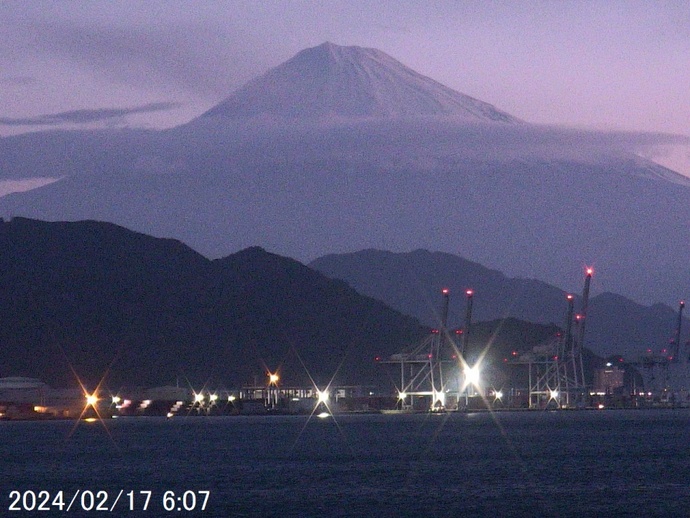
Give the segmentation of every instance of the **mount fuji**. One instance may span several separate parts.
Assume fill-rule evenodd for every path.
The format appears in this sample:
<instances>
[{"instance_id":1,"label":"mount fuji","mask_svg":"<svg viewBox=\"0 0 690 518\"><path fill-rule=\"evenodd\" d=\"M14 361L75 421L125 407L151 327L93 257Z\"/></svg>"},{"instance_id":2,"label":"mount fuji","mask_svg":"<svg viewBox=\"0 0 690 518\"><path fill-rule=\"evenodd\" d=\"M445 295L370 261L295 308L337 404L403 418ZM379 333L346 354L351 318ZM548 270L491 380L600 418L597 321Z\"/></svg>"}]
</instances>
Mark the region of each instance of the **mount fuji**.
<instances>
[{"instance_id":1,"label":"mount fuji","mask_svg":"<svg viewBox=\"0 0 690 518\"><path fill-rule=\"evenodd\" d=\"M203 115L202 118L219 117L243 118L264 115L291 118L328 119L337 118L447 116L453 116L483 121L521 122L489 104L460 93L416 72L379 50L359 47L342 47L328 42L316 47L303 50L291 59L249 83Z\"/></svg>"},{"instance_id":2,"label":"mount fuji","mask_svg":"<svg viewBox=\"0 0 690 518\"><path fill-rule=\"evenodd\" d=\"M220 257L253 245L306 262L324 255L372 248L403 252L422 248L455 254L515 277L536 278L569 291L579 290L584 265L595 267L594 292L616 292L646 304L662 301L674 306L690 289L688 224L690 220L690 179L639 156L645 149L679 138L666 135L601 132L527 124L489 104L452 90L408 68L379 50L325 44L302 52L231 94L228 98L185 125L162 131L124 129L93 131L49 131L0 139L0 181L52 177L54 183L0 198L0 215L53 220L103 219L152 236L177 238L208 257Z\"/></svg>"}]
</instances>

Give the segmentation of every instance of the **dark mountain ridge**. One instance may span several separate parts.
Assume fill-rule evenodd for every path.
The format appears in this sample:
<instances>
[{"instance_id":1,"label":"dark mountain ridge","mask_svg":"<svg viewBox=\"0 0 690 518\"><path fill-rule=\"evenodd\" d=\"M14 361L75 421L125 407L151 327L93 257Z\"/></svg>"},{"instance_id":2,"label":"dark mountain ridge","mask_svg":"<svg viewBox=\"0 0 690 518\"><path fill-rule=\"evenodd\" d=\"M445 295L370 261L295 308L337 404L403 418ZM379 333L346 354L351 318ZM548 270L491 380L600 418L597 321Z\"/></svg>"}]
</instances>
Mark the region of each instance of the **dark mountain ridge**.
<instances>
[{"instance_id":1,"label":"dark mountain ridge","mask_svg":"<svg viewBox=\"0 0 690 518\"><path fill-rule=\"evenodd\" d=\"M510 317L542 324L554 324L564 328L567 310L566 291L534 279L510 278L500 272L451 254L421 250L405 253L397 253L375 250L364 250L355 253L324 256L310 263L311 267L330 277L344 280L361 293L375 298L404 313L414 316L427 325L438 325L438 299L441 288L451 289L450 323L459 327L463 326L466 305L465 290L473 289L475 293L473 307L474 318L479 321ZM600 356L622 355L629 361L635 360L650 351L656 354L668 346L670 338L674 337L677 323L677 309L661 304L646 307L620 295L605 292L590 298L586 331L586 346ZM681 344L690 339L690 321L684 319ZM576 313L581 307L581 289L574 294ZM596 270L591 284L595 288L598 281ZM581 278L584 285L584 270Z\"/></svg>"},{"instance_id":2,"label":"dark mountain ridge","mask_svg":"<svg viewBox=\"0 0 690 518\"><path fill-rule=\"evenodd\" d=\"M75 383L72 370L93 388L106 373L108 384L149 385L174 383L178 379L199 384L212 380L235 386L256 380L262 384L267 371L280 369L286 383L308 383L305 368L316 381L326 384L334 375L339 383L372 382L374 354L390 354L418 340L425 332L417 321L391 310L376 300L361 296L343 282L331 280L299 263L255 247L212 262L178 241L152 238L111 224L94 222L50 223L16 218L0 224L0 305L3 309L3 324L0 334L3 351L0 374L33 376L58 386Z\"/></svg>"},{"instance_id":3,"label":"dark mountain ridge","mask_svg":"<svg viewBox=\"0 0 690 518\"><path fill-rule=\"evenodd\" d=\"M209 260L177 240L150 237L112 224L92 221L50 223L14 217L11 221L0 221L0 304L2 320L0 328L0 376L34 376L56 387L76 385L77 376L91 390L103 379L105 387L169 385L175 383L233 388L245 384L265 385L268 371L280 373L282 385L309 386L314 381L323 389L328 383L366 385L388 388L391 380L374 360L417 347L430 332L416 320L389 308L380 301L360 294L343 281L330 279L296 261L251 247L221 259ZM485 365L499 366L509 351L525 352L557 335L557 326L534 324L510 318L473 325L468 350L474 355L486 349Z\"/></svg>"}]
</instances>

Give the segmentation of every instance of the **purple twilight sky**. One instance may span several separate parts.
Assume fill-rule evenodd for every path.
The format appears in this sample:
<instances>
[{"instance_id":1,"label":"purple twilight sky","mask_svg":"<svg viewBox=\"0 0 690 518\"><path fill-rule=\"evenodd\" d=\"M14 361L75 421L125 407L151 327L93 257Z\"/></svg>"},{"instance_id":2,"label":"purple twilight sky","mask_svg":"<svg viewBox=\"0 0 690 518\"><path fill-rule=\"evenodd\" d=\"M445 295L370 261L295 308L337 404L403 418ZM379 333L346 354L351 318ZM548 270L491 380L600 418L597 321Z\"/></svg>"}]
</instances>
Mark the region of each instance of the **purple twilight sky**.
<instances>
[{"instance_id":1,"label":"purple twilight sky","mask_svg":"<svg viewBox=\"0 0 690 518\"><path fill-rule=\"evenodd\" d=\"M283 62L302 49L328 42L378 48L414 69L454 89L480 99L531 123L690 135L690 1L547 1L513 2L491 1L385 2L336 0L327 2L218 1L0 2L0 136L59 127L129 126L162 128L184 123L207 110L250 79ZM658 151L654 159L690 176L690 146L680 145Z\"/></svg>"}]
</instances>

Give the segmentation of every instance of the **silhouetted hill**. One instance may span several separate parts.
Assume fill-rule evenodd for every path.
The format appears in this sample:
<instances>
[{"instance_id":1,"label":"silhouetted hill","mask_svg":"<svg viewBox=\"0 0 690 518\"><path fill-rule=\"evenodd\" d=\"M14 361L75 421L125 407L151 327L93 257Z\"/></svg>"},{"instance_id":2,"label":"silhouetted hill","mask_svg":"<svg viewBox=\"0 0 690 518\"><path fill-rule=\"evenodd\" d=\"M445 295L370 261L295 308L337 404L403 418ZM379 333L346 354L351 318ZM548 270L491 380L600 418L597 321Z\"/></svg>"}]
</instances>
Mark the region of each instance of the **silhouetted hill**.
<instances>
[{"instance_id":1,"label":"silhouetted hill","mask_svg":"<svg viewBox=\"0 0 690 518\"><path fill-rule=\"evenodd\" d=\"M512 279L498 271L487 268L479 264L448 253L418 250L408 253L397 253L370 249L348 254L331 254L312 261L310 266L330 277L344 280L360 292L383 301L405 314L414 315L422 321L432 326L438 326L441 288L449 288L451 293L449 319L450 325L462 325L465 313L465 291L470 288L477 292L473 313L476 321L490 320L509 316L520 319L544 324L555 323L561 326L565 318L565 293L560 289L539 281L530 279Z\"/></svg>"},{"instance_id":2,"label":"silhouetted hill","mask_svg":"<svg viewBox=\"0 0 690 518\"><path fill-rule=\"evenodd\" d=\"M664 304L657 304L650 306L643 306L620 295L606 292L594 297L590 304L590 318L587 326L588 346L602 355L622 354L629 360L637 360L640 356L650 353L668 356L672 350L671 343L675 338L678 316L678 308L672 308ZM683 317L680 352L688 352L688 341L690 337L690 321Z\"/></svg>"},{"instance_id":3,"label":"silhouetted hill","mask_svg":"<svg viewBox=\"0 0 690 518\"><path fill-rule=\"evenodd\" d=\"M285 383L308 381L305 368L318 383L328 382L335 374L337 383L372 382L374 354L390 354L417 341L425 332L416 320L389 309L383 303L361 295L341 281L333 281L297 262L254 248L212 262L177 241L148 237L111 224L90 221L71 223L52 223L17 218L0 224L0 305L2 309L0 376L20 375L37 377L54 386L74 385L75 373L92 388L106 373L108 386L171 384L177 379L197 385L209 382L234 386L247 382L265 383L265 371L280 369Z\"/></svg>"},{"instance_id":4,"label":"silhouetted hill","mask_svg":"<svg viewBox=\"0 0 690 518\"><path fill-rule=\"evenodd\" d=\"M312 262L310 266L330 277L344 280L361 293L383 301L391 307L410 315L429 325L438 325L441 288L451 289L450 324L459 326L463 323L466 304L465 289L474 289L473 318L478 321L511 317L543 324L554 323L561 327L565 326L567 307L564 291L546 283L531 279L510 278L499 272L451 254L418 250L408 253L396 253L374 250L365 250L355 253L324 256ZM636 359L650 348L655 354L667 346L676 329L677 311L663 304L645 307L619 295L603 293L590 299L585 341L585 346L600 356L619 354L629 360ZM686 341L690 331L690 323L685 319L682 344ZM580 297L576 295L575 311L580 309ZM594 286L598 282L595 271Z\"/></svg>"},{"instance_id":5,"label":"silhouetted hill","mask_svg":"<svg viewBox=\"0 0 690 518\"><path fill-rule=\"evenodd\" d=\"M149 237L112 224L92 221L51 223L21 218L0 223L0 304L2 320L0 328L0 377L16 375L36 377L56 387L76 385L76 376L91 390L104 378L105 385L115 390L121 386L149 386L174 383L234 387L244 384L265 384L267 371L278 371L284 384L308 385L312 378L321 388L333 379L338 384L372 384L385 387L391 381L374 359L417 347L429 333L417 320L391 309L381 301L360 294L343 281L331 279L296 261L253 247L221 259L209 260L178 241ZM554 339L557 326L533 324L512 318L474 324L467 351L471 359L486 350L484 365L500 372L503 359Z\"/></svg>"}]
</instances>

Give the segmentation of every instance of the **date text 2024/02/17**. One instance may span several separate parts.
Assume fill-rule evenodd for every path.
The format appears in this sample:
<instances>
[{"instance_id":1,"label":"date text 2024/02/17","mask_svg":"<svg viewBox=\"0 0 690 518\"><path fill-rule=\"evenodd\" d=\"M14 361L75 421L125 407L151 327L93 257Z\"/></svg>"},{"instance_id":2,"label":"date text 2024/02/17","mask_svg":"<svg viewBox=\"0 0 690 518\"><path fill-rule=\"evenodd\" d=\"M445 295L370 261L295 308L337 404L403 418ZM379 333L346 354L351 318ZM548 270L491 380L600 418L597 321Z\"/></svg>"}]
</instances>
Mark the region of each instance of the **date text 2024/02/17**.
<instances>
[{"instance_id":1,"label":"date text 2024/02/17","mask_svg":"<svg viewBox=\"0 0 690 518\"><path fill-rule=\"evenodd\" d=\"M139 511L157 510L170 511L205 511L210 497L210 490L186 490L182 492L166 491L160 495L154 495L154 491L142 490L131 490L126 492L122 489L116 493L103 490L77 490L69 497L65 491L35 491L31 490L21 491L14 490L9 493L9 502L8 511L52 511L68 512L78 510L87 512L94 511L107 511L112 512L116 510Z\"/></svg>"}]
</instances>

